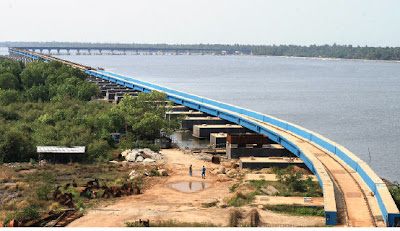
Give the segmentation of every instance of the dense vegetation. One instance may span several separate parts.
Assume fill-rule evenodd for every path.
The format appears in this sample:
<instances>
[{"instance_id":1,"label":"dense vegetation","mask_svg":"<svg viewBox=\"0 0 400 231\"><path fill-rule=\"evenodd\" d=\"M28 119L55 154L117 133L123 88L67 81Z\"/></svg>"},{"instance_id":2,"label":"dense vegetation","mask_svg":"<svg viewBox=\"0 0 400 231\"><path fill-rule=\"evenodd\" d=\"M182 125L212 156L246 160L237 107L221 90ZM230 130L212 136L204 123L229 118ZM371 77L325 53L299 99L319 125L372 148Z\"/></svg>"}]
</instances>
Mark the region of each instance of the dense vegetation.
<instances>
[{"instance_id":1,"label":"dense vegetation","mask_svg":"<svg viewBox=\"0 0 400 231\"><path fill-rule=\"evenodd\" d=\"M110 151L114 149L133 148L136 140L140 140L141 146L157 149L153 141L163 133L169 135L179 124L175 121L165 121L165 115L166 106L155 101L165 101L165 94L154 92L147 94L141 94L137 97L127 96L117 106L101 101L89 101L98 95L100 90L97 85L85 81L85 73L57 62L46 63L42 62L35 62L29 63L25 66L21 63L0 58L0 162L26 161L32 158L37 158L35 145L74 146L87 146L86 160L108 159ZM127 134L121 142L117 144L111 137L111 133L120 133Z\"/></svg>"},{"instance_id":2,"label":"dense vegetation","mask_svg":"<svg viewBox=\"0 0 400 231\"><path fill-rule=\"evenodd\" d=\"M400 47L366 47L347 45L339 45L335 44L331 45L312 45L308 46L290 45L242 45L236 44L232 45L216 44L195 44L191 45L183 44L176 44L172 45L168 44L131 44L109 43L78 43L56 42L6 42L4 43L0 43L0 46L46 46L81 47L119 47L142 48L148 47L163 48L187 48L220 49L246 49L251 50L254 55L286 56L307 57L322 57L335 58L358 59L381 60L400 60Z\"/></svg>"}]
</instances>

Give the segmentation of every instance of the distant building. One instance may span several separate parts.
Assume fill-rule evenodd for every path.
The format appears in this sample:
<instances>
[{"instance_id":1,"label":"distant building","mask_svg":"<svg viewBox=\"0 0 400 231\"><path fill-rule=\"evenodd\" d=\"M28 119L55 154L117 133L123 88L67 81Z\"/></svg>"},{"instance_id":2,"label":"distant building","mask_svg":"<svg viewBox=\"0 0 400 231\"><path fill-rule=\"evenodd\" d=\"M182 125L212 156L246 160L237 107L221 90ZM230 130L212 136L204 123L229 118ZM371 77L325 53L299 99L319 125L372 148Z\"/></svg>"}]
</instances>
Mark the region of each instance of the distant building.
<instances>
[{"instance_id":1,"label":"distant building","mask_svg":"<svg viewBox=\"0 0 400 231\"><path fill-rule=\"evenodd\" d=\"M39 161L44 160L46 160L55 163L59 163L74 162L82 160L84 156L86 150L86 146L74 146L70 147L56 146L37 146L37 150L38 156Z\"/></svg>"}]
</instances>

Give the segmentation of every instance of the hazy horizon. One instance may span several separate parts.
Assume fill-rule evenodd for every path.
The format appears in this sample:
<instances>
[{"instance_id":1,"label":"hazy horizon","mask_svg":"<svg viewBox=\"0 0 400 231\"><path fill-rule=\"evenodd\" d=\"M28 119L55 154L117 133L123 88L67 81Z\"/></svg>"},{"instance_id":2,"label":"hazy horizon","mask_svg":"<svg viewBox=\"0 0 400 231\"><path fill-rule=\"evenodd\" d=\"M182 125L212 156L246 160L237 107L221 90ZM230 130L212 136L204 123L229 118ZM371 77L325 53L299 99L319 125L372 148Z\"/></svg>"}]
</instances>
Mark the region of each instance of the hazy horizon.
<instances>
[{"instance_id":1,"label":"hazy horizon","mask_svg":"<svg viewBox=\"0 0 400 231\"><path fill-rule=\"evenodd\" d=\"M164 45L162 44L169 45L239 45L248 46L246 45L253 46L289 46L293 45L294 46L305 46L309 47L314 45L319 46L327 45L332 46L335 44L339 46L350 46L350 45L354 47L384 47L395 48L400 47L400 45L398 46L372 46L364 45L366 46L347 44L336 44L338 43L330 44L305 44L307 45L301 44L243 44L237 43L239 44L217 43L145 43L147 42L142 43L138 43L132 42L133 43L113 42L91 42L73 41L69 42L65 41L0 41L0 43L80 43L85 44L83 43L100 44L123 44L130 45L134 44L149 45Z\"/></svg>"},{"instance_id":2,"label":"hazy horizon","mask_svg":"<svg viewBox=\"0 0 400 231\"><path fill-rule=\"evenodd\" d=\"M335 1L321 0L282 0L278 1L266 0L255 0L251 1L239 0L221 0L217 1L207 0L200 1L190 0L157 0L133 1L115 0L111 2L103 0L88 0L84 1L76 0L63 1L39 0L34 1L24 0L5 0L0 2L0 25L3 31L0 35L0 41L48 41L116 43L162 44L206 44L299 45L303 46L333 44L344 45L378 47L399 47L400 43L398 39L400 32L394 28L400 23L400 1L392 0L356 0L352 1L340 0Z\"/></svg>"}]
</instances>

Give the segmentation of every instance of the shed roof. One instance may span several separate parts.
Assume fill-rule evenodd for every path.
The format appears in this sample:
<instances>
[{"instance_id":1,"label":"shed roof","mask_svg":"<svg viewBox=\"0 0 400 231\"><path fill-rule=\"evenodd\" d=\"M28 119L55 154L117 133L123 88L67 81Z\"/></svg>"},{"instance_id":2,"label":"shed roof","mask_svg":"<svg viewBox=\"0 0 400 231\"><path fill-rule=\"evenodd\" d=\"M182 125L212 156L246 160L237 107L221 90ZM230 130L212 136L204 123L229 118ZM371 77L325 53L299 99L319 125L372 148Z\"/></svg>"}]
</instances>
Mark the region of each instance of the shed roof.
<instances>
[{"instance_id":1,"label":"shed roof","mask_svg":"<svg viewBox=\"0 0 400 231\"><path fill-rule=\"evenodd\" d=\"M69 154L84 154L85 152L85 146L74 146L70 147L56 146L37 146L37 152L40 153L50 153Z\"/></svg>"}]
</instances>

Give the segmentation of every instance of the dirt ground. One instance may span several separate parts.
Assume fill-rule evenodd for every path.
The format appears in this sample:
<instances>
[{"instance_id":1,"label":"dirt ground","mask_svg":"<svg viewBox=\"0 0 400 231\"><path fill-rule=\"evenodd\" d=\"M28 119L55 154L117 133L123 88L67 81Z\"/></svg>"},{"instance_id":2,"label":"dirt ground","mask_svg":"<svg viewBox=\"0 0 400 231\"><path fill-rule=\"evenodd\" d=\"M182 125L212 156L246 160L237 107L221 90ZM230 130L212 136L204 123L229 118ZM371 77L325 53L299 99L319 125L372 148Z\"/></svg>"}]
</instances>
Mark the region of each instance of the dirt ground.
<instances>
[{"instance_id":1,"label":"dirt ground","mask_svg":"<svg viewBox=\"0 0 400 231\"><path fill-rule=\"evenodd\" d=\"M124 227L126 222L132 222L142 219L150 219L150 225L152 221L175 220L182 222L203 222L212 223L218 226L227 226L231 207L220 207L224 198L230 195L229 189L237 180L225 177L222 181L220 176L209 173L213 170L221 166L196 158L194 155L186 154L182 151L177 149L166 149L161 152L165 157L165 167L168 171L169 176L165 177L159 177L153 185L141 194L115 199L114 203L101 204L95 208L90 209L86 215L81 218L74 221L67 227ZM310 217L294 216L272 212L267 210L258 209L263 223L269 226L274 225L278 226L282 225L295 226L322 226L326 223L324 217ZM183 181L194 181L211 183L210 187L204 190L192 193L185 193L166 186L168 184ZM207 168L206 179L201 179L201 176L196 174L191 178L187 172L191 163L193 166L193 171L200 171L203 165ZM221 202L217 206L206 208L202 204L217 201ZM255 207L246 206L240 208L246 213Z\"/></svg>"}]
</instances>

